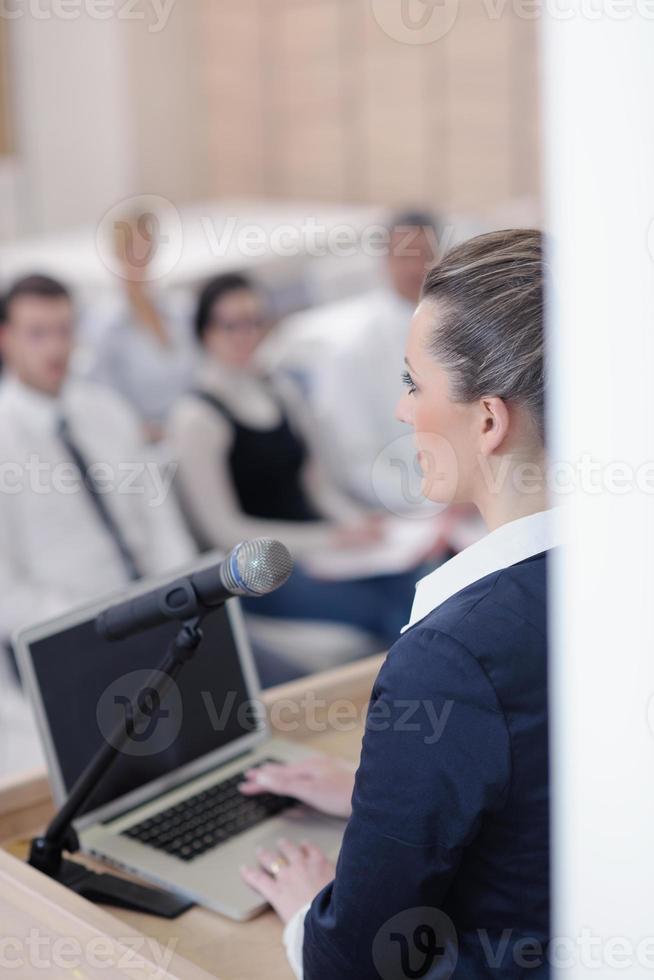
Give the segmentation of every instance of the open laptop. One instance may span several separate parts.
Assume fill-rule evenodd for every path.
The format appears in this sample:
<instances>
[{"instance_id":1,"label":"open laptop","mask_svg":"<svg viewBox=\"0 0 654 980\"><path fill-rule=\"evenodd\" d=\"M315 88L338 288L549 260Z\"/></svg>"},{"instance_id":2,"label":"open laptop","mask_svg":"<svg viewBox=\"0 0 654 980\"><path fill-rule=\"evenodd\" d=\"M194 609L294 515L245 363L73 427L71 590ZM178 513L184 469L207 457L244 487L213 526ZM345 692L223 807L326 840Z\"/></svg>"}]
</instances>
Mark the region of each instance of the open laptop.
<instances>
[{"instance_id":1,"label":"open laptop","mask_svg":"<svg viewBox=\"0 0 654 980\"><path fill-rule=\"evenodd\" d=\"M254 862L257 846L275 848L279 836L313 841L335 860L340 846L345 821L321 815L289 799L272 796L246 798L236 789L243 771L266 760L293 761L311 753L305 747L271 736L259 698L259 685L237 598L231 600L205 618L203 643L163 700L146 697L148 718L136 726L134 739L117 757L75 825L83 851L237 920L251 918L267 904L241 880L239 867ZM17 633L14 640L20 671L37 719L56 805L61 806L80 773L120 718L127 716L129 700L145 688L149 673L161 663L167 644L176 632L177 624L167 624L115 643L97 636L94 619L108 604L106 599ZM136 586L129 594L147 590Z\"/></svg>"}]
</instances>

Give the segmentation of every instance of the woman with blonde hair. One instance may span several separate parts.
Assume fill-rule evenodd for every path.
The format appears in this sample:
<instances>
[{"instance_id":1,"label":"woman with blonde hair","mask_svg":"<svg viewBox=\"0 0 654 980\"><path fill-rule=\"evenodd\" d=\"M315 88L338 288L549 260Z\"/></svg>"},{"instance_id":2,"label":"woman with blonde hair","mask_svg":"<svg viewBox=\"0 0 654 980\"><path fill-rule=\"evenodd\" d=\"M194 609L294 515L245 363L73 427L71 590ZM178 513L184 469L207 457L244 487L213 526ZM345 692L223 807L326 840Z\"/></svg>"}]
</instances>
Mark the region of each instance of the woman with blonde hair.
<instances>
[{"instance_id":1,"label":"woman with blonde hair","mask_svg":"<svg viewBox=\"0 0 654 980\"><path fill-rule=\"evenodd\" d=\"M475 504L487 525L489 534L419 582L409 624L391 649L374 684L358 772L323 758L293 766L270 765L249 773L241 791L288 793L323 811L349 818L336 868L312 846L281 840L278 853L260 852L258 868L243 869L246 881L270 902L287 924L285 940L296 975L312 980L417 976L475 978L546 977L549 930L549 827L546 582L548 557L559 538L546 493L544 431L543 298L543 240L538 231L512 230L483 235L456 247L427 276L406 347L406 390L397 415L414 428L425 494L430 500Z\"/></svg>"}]
</instances>

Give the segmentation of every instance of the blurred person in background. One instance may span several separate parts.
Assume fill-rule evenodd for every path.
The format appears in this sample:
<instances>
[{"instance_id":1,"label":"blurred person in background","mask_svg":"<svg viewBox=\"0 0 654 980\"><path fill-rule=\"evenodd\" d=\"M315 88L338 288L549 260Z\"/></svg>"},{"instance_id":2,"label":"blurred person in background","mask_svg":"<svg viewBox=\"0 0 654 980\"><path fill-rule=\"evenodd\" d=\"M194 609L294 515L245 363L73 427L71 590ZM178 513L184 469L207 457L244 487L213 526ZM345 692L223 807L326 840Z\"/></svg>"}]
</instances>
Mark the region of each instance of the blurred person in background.
<instances>
[{"instance_id":1,"label":"blurred person in background","mask_svg":"<svg viewBox=\"0 0 654 980\"><path fill-rule=\"evenodd\" d=\"M387 225L388 248L385 260L383 285L353 299L323 307L308 316L324 324L325 337L318 356L311 356L304 375L290 352L287 359L283 353L276 366L279 373L301 374L315 423L319 428L325 462L340 488L363 506L374 509L382 507L394 514L425 517L426 538L430 539L426 553L435 564L478 539L484 530L478 516L468 507L450 507L446 512L423 499L418 489L420 478L412 440L387 406L395 402L401 389L403 354L411 320L418 302L426 271L438 261L445 230L438 216L423 210L404 210L393 215ZM298 316L293 330L299 337L306 318Z\"/></svg>"},{"instance_id":2,"label":"blurred person in background","mask_svg":"<svg viewBox=\"0 0 654 980\"><path fill-rule=\"evenodd\" d=\"M315 417L320 426L327 453L340 486L357 500L370 507L380 507L379 497L372 484L373 465L380 452L400 437L406 436L405 430L388 409L400 390L403 353L410 322L419 299L425 272L438 258L441 232L439 220L428 211L404 211L393 216L388 225L388 246L382 286L346 303L320 310L322 315L349 325L347 333L326 349L324 357L315 366L310 388ZM410 509L410 501L397 499L399 509Z\"/></svg>"},{"instance_id":3,"label":"blurred person in background","mask_svg":"<svg viewBox=\"0 0 654 980\"><path fill-rule=\"evenodd\" d=\"M75 341L74 310L70 294L62 284L44 275L31 275L16 281L6 294L0 336L4 372L0 388L0 453L3 479L0 489L0 635L5 642L14 629L65 612L75 605L149 574L160 574L189 560L196 551L157 463L146 458L140 425L128 405L112 390L70 377L69 365Z\"/></svg>"},{"instance_id":4,"label":"blurred person in background","mask_svg":"<svg viewBox=\"0 0 654 980\"><path fill-rule=\"evenodd\" d=\"M365 549L378 542L383 534L382 519L359 506L334 487L319 462L316 433L305 406L292 385L270 380L257 365L256 353L269 328L263 295L245 276L227 273L211 281L200 294L195 321L196 333L204 354L195 392L181 399L172 414L169 435L173 457L177 465L178 487L186 514L201 547L227 550L245 538L270 537L281 540L299 562L287 584L272 594L242 603L251 612L265 616L346 623L364 629L386 646L405 620L419 572L412 572L341 581L317 580L302 567L302 561L331 548Z\"/></svg>"},{"instance_id":5,"label":"blurred person in background","mask_svg":"<svg viewBox=\"0 0 654 980\"><path fill-rule=\"evenodd\" d=\"M153 264L157 248L157 215L149 213L138 213L116 223L114 245L119 264L122 293L118 305L108 316L93 350L88 374L91 379L112 387L128 401L142 422L147 440L155 442L161 439L170 409L179 396L189 388L195 371L195 349L189 323L190 311L179 296L153 288Z\"/></svg>"}]
</instances>

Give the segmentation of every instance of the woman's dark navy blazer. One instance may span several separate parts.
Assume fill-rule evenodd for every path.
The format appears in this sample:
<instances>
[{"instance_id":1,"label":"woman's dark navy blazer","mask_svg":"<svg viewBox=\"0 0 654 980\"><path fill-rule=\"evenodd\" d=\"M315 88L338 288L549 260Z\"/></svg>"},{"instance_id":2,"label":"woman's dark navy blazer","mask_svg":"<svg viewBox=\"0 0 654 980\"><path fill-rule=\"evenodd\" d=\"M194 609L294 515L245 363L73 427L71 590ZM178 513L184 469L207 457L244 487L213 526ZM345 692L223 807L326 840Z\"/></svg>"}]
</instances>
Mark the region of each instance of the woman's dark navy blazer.
<instances>
[{"instance_id":1,"label":"woman's dark navy blazer","mask_svg":"<svg viewBox=\"0 0 654 980\"><path fill-rule=\"evenodd\" d=\"M353 798L353 813L347 827L334 881L318 894L305 918L304 980L385 980L392 977L541 978L549 976L546 947L549 931L549 835L546 570L548 551L485 577L463 589L405 632L391 649L374 685ZM433 944L435 920L442 934Z\"/></svg>"}]
</instances>

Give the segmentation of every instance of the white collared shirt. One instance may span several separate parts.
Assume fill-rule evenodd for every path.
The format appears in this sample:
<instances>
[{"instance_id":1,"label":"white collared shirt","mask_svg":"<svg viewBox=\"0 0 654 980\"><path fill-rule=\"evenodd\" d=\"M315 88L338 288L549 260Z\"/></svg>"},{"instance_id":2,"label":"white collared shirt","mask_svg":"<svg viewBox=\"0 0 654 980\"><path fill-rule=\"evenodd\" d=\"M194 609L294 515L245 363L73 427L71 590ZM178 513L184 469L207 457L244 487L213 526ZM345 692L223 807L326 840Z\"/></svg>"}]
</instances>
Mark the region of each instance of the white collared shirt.
<instances>
[{"instance_id":1,"label":"white collared shirt","mask_svg":"<svg viewBox=\"0 0 654 980\"><path fill-rule=\"evenodd\" d=\"M418 582L410 619L402 633L454 595L482 578L562 544L562 528L555 508L526 516L504 524L464 550ZM286 926L283 938L289 962L298 980L303 980L303 965L304 920L310 905L306 905L296 913Z\"/></svg>"},{"instance_id":2,"label":"white collared shirt","mask_svg":"<svg viewBox=\"0 0 654 980\"><path fill-rule=\"evenodd\" d=\"M402 378L406 341L415 306L387 287L351 301L348 311L333 310L344 323L351 323L349 332L316 367L312 397L315 414L325 441L325 452L344 489L369 506L376 507L381 503L400 513L408 509L399 472L411 472L415 453L412 437L406 425L395 418L395 406L403 393ZM392 451L393 468L383 466L384 454Z\"/></svg>"},{"instance_id":3,"label":"white collared shirt","mask_svg":"<svg viewBox=\"0 0 654 980\"><path fill-rule=\"evenodd\" d=\"M443 564L417 583L410 619L401 632L405 631L456 593L484 577L561 544L562 533L557 511L552 509L532 514L503 524Z\"/></svg>"},{"instance_id":4,"label":"white collared shirt","mask_svg":"<svg viewBox=\"0 0 654 980\"><path fill-rule=\"evenodd\" d=\"M89 464L95 464L94 475L108 507L144 575L166 572L188 561L195 552L172 497L169 478L163 478L154 454L147 459L136 419L118 396L104 387L70 380L58 398L49 397L10 377L0 383L0 637L5 638L18 628L62 613L80 603L125 586L127 576L117 547L98 515L57 432L57 422L65 415L71 436Z\"/></svg>"}]
</instances>

